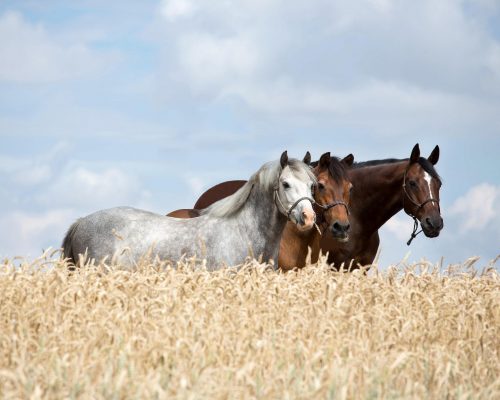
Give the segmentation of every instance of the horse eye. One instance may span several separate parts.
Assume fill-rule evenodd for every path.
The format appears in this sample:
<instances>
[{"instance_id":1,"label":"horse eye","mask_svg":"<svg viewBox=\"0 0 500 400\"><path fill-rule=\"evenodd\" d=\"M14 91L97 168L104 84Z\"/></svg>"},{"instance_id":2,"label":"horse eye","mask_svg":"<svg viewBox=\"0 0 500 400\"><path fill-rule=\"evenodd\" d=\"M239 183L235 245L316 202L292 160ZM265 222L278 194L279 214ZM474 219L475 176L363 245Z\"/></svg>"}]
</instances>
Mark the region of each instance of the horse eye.
<instances>
[{"instance_id":1,"label":"horse eye","mask_svg":"<svg viewBox=\"0 0 500 400\"><path fill-rule=\"evenodd\" d=\"M287 182L285 181L282 183L284 188L287 189L289 189L290 188L290 184Z\"/></svg>"},{"instance_id":2,"label":"horse eye","mask_svg":"<svg viewBox=\"0 0 500 400\"><path fill-rule=\"evenodd\" d=\"M409 183L410 186L414 188L418 187L417 186L417 184L414 180L410 180Z\"/></svg>"},{"instance_id":3,"label":"horse eye","mask_svg":"<svg viewBox=\"0 0 500 400\"><path fill-rule=\"evenodd\" d=\"M323 190L325 187L323 183L319 182L318 181L318 186L319 190Z\"/></svg>"}]
</instances>

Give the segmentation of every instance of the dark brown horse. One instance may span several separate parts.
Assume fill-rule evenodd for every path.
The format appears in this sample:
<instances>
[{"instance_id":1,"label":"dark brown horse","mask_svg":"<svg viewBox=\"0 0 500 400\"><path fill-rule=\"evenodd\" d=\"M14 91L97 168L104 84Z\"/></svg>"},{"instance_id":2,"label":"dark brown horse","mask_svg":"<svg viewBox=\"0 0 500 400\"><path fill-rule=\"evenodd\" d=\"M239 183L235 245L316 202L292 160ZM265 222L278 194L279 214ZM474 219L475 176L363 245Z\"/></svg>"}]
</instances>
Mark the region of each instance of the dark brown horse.
<instances>
[{"instance_id":1,"label":"dark brown horse","mask_svg":"<svg viewBox=\"0 0 500 400\"><path fill-rule=\"evenodd\" d=\"M357 268L361 266L373 264L380 242L378 231L390 218L403 209L414 221L414 230L407 245L416 237L419 221L425 236L432 238L437 237L443 227L443 220L440 214L439 193L441 186L441 180L434 167L439 159L439 146L435 147L428 158L420 157L420 150L418 144L413 147L410 158L401 160L395 159L380 160L357 163L349 171L349 176L354 187L351 198L351 240L347 243L339 243L326 236L321 240L321 248L324 253L329 252L328 261L338 267L344 264L346 268Z\"/></svg>"},{"instance_id":2,"label":"dark brown horse","mask_svg":"<svg viewBox=\"0 0 500 400\"><path fill-rule=\"evenodd\" d=\"M301 268L305 265L309 249L311 249L311 261L316 262L319 256L321 236L327 229L336 240L344 242L348 240L348 234L350 227L348 216L349 212L348 207L350 194L352 186L347 177L347 169L353 162L353 156L349 155L342 160L330 156L330 153L326 153L321 156L320 160L312 165L315 174L318 182L314 192L315 208L317 219L318 228L305 232L301 231L290 222L286 226L280 243L279 266L282 270L288 270L297 267ZM246 181L230 181L216 186L207 191L196 203L197 208L207 206L218 200L235 192L243 185ZM199 209L181 209L167 215L180 218L191 218L199 215ZM308 152L303 162L310 163L310 156Z\"/></svg>"},{"instance_id":3,"label":"dark brown horse","mask_svg":"<svg viewBox=\"0 0 500 400\"><path fill-rule=\"evenodd\" d=\"M435 147L428 158L420 157L420 149L416 143L409 159L396 159L376 160L354 164L347 173L353 186L351 198L350 231L350 240L345 243L333 240L333 236L327 233L321 238L320 247L323 253L329 252L328 261L338 267L343 264L348 268L356 268L360 266L369 265L373 262L380 242L378 231L389 219L403 209L414 221L414 229L408 244L416 237L419 222L425 235L432 238L438 236L443 226L439 203L439 192L441 185L441 180L434 167L438 162L440 153L439 146ZM241 181L232 181L227 184L222 183L204 193L197 202L205 207L225 196L231 194L231 190L237 190Z\"/></svg>"}]
</instances>

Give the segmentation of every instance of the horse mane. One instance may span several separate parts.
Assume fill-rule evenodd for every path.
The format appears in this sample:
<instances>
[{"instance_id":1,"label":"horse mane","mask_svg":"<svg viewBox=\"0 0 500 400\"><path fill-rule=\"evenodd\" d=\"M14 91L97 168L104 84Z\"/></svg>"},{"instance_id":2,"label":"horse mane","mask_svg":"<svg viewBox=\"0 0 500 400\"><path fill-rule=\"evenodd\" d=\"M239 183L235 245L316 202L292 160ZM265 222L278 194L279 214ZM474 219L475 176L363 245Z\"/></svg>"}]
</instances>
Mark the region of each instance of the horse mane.
<instances>
[{"instance_id":1,"label":"horse mane","mask_svg":"<svg viewBox=\"0 0 500 400\"><path fill-rule=\"evenodd\" d=\"M373 160L362 162L355 162L352 167L355 169L367 167L376 166L387 164L392 164L407 161L410 159L408 158L404 159L400 159L388 158L390 159ZM442 181L433 164L425 158L419 157L418 161L419 165L423 168L425 172L429 173L430 176L440 181Z\"/></svg>"},{"instance_id":2,"label":"horse mane","mask_svg":"<svg viewBox=\"0 0 500 400\"><path fill-rule=\"evenodd\" d=\"M282 169L279 161L272 161L265 164L255 173L251 177L241 188L232 195L218 201L201 211L201 215L208 215L214 217L228 217L241 209L248 199L251 192L254 187L263 192L267 192L271 193L275 186L282 172ZM300 176L306 175L315 182L316 179L311 169L302 162L296 159L289 158L287 165L292 171Z\"/></svg>"}]
</instances>

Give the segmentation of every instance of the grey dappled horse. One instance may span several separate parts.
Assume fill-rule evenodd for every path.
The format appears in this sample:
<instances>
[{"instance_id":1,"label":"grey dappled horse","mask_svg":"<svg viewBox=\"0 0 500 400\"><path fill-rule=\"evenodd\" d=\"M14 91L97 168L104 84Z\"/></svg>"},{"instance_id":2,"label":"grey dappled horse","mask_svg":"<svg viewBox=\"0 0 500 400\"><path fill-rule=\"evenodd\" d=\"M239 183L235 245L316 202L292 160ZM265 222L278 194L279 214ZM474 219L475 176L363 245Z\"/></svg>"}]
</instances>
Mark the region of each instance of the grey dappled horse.
<instances>
[{"instance_id":1,"label":"grey dappled horse","mask_svg":"<svg viewBox=\"0 0 500 400\"><path fill-rule=\"evenodd\" d=\"M184 255L206 260L208 269L215 269L225 266L235 266L244 262L247 256L262 257L263 261L273 260L276 269L281 234L288 219L295 223L300 230L310 230L315 224L315 214L312 207L312 190L316 180L309 166L296 159L288 159L286 150L279 161L265 163L244 186L233 195L215 203L203 211L200 217L189 219L176 219L128 207L120 207L99 211L78 220L70 227L63 242L64 256L76 264L80 254L99 262L107 258L113 262L126 267L134 267L143 256L158 257L162 260L177 261Z\"/></svg>"}]
</instances>

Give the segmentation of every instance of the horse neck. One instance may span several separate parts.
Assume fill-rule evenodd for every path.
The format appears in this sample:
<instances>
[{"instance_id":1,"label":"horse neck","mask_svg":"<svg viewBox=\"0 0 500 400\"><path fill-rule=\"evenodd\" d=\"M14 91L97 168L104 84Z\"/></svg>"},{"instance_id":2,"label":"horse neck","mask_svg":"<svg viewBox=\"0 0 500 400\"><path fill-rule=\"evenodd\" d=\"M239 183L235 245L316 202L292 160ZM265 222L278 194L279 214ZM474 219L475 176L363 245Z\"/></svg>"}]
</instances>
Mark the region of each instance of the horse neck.
<instances>
[{"instance_id":1,"label":"horse neck","mask_svg":"<svg viewBox=\"0 0 500 400\"><path fill-rule=\"evenodd\" d=\"M363 229L371 232L375 232L393 216L403 208L403 190L402 188L405 168L407 167L407 160L402 160L399 162L389 163L380 165L363 167L352 169L350 175L351 181L355 189L351 199L352 209L356 216L363 224Z\"/></svg>"},{"instance_id":2,"label":"horse neck","mask_svg":"<svg viewBox=\"0 0 500 400\"><path fill-rule=\"evenodd\" d=\"M278 209L275 203L272 191L263 190L258 187L254 187L251 192L246 202L238 214L238 224L244 223L244 232L249 237L258 238L253 243L259 243L253 250L256 256L262 255L268 258L276 258L278 253L281 236L286 224L287 219Z\"/></svg>"}]
</instances>

